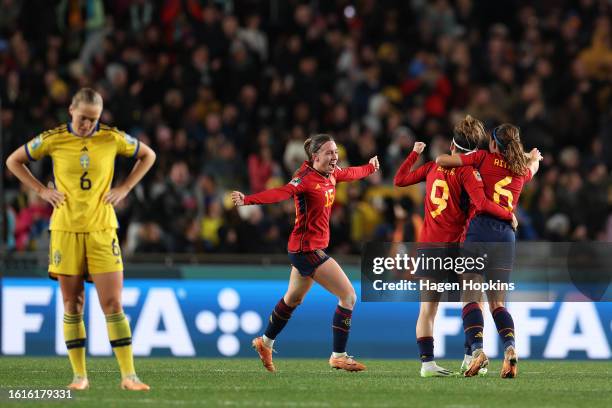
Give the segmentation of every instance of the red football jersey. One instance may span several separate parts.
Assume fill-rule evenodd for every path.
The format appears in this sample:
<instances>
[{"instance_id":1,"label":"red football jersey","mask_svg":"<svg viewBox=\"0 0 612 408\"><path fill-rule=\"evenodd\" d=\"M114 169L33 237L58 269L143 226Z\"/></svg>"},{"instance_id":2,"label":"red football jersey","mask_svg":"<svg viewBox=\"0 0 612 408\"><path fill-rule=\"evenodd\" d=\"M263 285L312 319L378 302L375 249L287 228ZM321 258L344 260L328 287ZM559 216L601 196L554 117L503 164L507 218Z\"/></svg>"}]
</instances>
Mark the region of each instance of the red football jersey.
<instances>
[{"instance_id":1,"label":"red football jersey","mask_svg":"<svg viewBox=\"0 0 612 408\"><path fill-rule=\"evenodd\" d=\"M335 198L335 187L337 182L352 181L366 177L375 171L375 167L371 164L343 169L336 167L332 175L326 176L315 170L308 162L304 162L298 171L294 174L294 178L285 186L246 196L244 200L245 205L274 203L285 200L293 196L295 201L296 215L294 228L289 239L288 252L304 252L328 247L330 234L329 223L331 209Z\"/></svg>"},{"instance_id":2,"label":"red football jersey","mask_svg":"<svg viewBox=\"0 0 612 408\"><path fill-rule=\"evenodd\" d=\"M459 155L464 166L472 166L479 170L483 180L485 196L494 202L499 206L509 211L513 211L518 202L524 184L531 180L532 176L531 170L527 168L527 173L522 176L513 174L509 169L502 155L497 153L491 153L485 150L479 150L472 153Z\"/></svg>"},{"instance_id":3,"label":"red football jersey","mask_svg":"<svg viewBox=\"0 0 612 408\"><path fill-rule=\"evenodd\" d=\"M469 205L466 196L462 201L462 193L465 189L472 203L477 210L486 212L497 218L505 220L511 220L511 212L501 208L485 198L482 181L478 172L471 167L467 166L452 168L444 168L433 162L429 162L412 171L410 169L419 156L416 152L412 152L399 168L394 180L395 186L405 186L426 181L425 214L423 227L418 242L429 242L442 243L459 242L465 228L468 215Z\"/></svg>"}]
</instances>

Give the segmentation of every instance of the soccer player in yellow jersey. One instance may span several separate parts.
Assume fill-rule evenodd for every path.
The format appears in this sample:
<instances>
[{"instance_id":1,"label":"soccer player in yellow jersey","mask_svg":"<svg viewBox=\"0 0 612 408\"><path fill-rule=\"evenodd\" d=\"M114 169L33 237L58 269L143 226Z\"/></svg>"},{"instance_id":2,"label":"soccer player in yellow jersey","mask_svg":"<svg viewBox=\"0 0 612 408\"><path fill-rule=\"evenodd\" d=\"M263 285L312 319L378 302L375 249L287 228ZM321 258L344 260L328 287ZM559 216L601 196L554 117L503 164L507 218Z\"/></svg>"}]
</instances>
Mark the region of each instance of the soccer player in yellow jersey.
<instances>
[{"instance_id":1,"label":"soccer player in yellow jersey","mask_svg":"<svg viewBox=\"0 0 612 408\"><path fill-rule=\"evenodd\" d=\"M83 88L76 93L69 108L71 122L42 133L11 154L5 163L16 177L54 207L50 225L49 276L59 280L64 306L64 336L74 376L70 389L83 390L89 387L85 362L85 346L86 334L83 320L84 280L93 280L106 319L110 342L119 365L122 377L121 388L131 390L149 390L149 386L141 382L136 375L133 360L130 326L123 312L121 301L123 281L123 265L116 231L118 224L114 208L142 178L155 162L155 153L147 146L121 131L99 123L103 107L102 97L93 89ZM30 161L37 160L48 155L53 160L54 187L48 188L33 176L26 165ZM111 188L114 170L114 162L117 155L135 158L136 162L130 174L121 184Z\"/></svg>"}]
</instances>

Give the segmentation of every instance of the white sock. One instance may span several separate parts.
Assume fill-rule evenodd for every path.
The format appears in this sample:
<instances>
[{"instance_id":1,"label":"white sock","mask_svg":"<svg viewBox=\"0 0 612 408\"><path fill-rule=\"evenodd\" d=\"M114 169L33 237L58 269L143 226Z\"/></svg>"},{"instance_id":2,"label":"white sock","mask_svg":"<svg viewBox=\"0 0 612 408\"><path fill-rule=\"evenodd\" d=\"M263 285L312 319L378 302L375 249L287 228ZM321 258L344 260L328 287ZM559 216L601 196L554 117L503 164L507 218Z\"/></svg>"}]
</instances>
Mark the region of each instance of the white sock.
<instances>
[{"instance_id":1,"label":"white sock","mask_svg":"<svg viewBox=\"0 0 612 408\"><path fill-rule=\"evenodd\" d=\"M470 362L472 360L473 356L471 355L464 355L464 361L466 362Z\"/></svg>"},{"instance_id":2,"label":"white sock","mask_svg":"<svg viewBox=\"0 0 612 408\"><path fill-rule=\"evenodd\" d=\"M434 360L427 362L422 362L422 368L428 369L432 369L437 367L437 366Z\"/></svg>"},{"instance_id":3,"label":"white sock","mask_svg":"<svg viewBox=\"0 0 612 408\"><path fill-rule=\"evenodd\" d=\"M265 346L269 348L273 348L273 345L275 340L268 338L265 334L262 336L262 340Z\"/></svg>"},{"instance_id":4,"label":"white sock","mask_svg":"<svg viewBox=\"0 0 612 408\"><path fill-rule=\"evenodd\" d=\"M334 358L344 357L348 355L347 354L346 352L340 353L333 352L332 355L333 359Z\"/></svg>"}]
</instances>

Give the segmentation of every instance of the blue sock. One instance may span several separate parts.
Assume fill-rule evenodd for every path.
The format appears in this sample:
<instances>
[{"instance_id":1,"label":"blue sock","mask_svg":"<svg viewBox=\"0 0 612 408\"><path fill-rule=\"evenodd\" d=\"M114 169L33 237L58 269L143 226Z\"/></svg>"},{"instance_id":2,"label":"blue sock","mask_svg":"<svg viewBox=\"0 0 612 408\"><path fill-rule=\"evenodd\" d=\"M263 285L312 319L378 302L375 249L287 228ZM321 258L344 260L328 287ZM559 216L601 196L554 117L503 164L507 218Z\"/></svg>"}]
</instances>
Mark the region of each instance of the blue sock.
<instances>
[{"instance_id":1,"label":"blue sock","mask_svg":"<svg viewBox=\"0 0 612 408\"><path fill-rule=\"evenodd\" d=\"M505 307L499 307L493 311L492 315L495 322L498 333L504 345L504 350L510 346L515 346L514 323L512 317Z\"/></svg>"},{"instance_id":2,"label":"blue sock","mask_svg":"<svg viewBox=\"0 0 612 408\"><path fill-rule=\"evenodd\" d=\"M417 337L417 343L419 351L421 362L429 362L434 360L434 341L433 337Z\"/></svg>"},{"instance_id":3,"label":"blue sock","mask_svg":"<svg viewBox=\"0 0 612 408\"><path fill-rule=\"evenodd\" d=\"M332 324L333 336L333 352L338 353L342 353L346 352L346 345L348 340L352 316L352 310L344 308L338 305L335 311Z\"/></svg>"},{"instance_id":4,"label":"blue sock","mask_svg":"<svg viewBox=\"0 0 612 408\"><path fill-rule=\"evenodd\" d=\"M277 335L281 332L291 317L292 313L295 309L295 307L291 307L286 304L282 297L279 302L278 302L270 316L268 325L265 332L265 336L271 339L275 339Z\"/></svg>"},{"instance_id":5,"label":"blue sock","mask_svg":"<svg viewBox=\"0 0 612 408\"><path fill-rule=\"evenodd\" d=\"M463 308L462 315L464 331L467 341L472 351L483 347L483 332L484 320L482 312L478 303L473 302L468 304Z\"/></svg>"}]
</instances>

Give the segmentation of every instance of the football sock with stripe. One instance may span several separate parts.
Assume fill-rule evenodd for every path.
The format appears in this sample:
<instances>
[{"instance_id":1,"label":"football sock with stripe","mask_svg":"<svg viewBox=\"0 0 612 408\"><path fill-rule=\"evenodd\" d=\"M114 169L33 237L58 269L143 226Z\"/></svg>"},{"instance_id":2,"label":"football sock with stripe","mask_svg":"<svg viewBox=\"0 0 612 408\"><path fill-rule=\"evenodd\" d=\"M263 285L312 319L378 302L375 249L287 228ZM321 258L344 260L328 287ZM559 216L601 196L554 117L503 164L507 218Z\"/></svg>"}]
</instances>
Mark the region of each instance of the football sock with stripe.
<instances>
[{"instance_id":1,"label":"football sock with stripe","mask_svg":"<svg viewBox=\"0 0 612 408\"><path fill-rule=\"evenodd\" d=\"M492 315L495 322L498 333L504 345L504 349L505 349L511 346L515 347L514 324L512 317L505 307L498 307L493 311Z\"/></svg>"},{"instance_id":2,"label":"football sock with stripe","mask_svg":"<svg viewBox=\"0 0 612 408\"><path fill-rule=\"evenodd\" d=\"M286 304L283 298L281 298L274 308L269 318L267 329L266 327L264 338L274 340L278 334L282 331L291 317L295 307L291 307Z\"/></svg>"},{"instance_id":3,"label":"football sock with stripe","mask_svg":"<svg viewBox=\"0 0 612 408\"><path fill-rule=\"evenodd\" d=\"M484 320L482 311L478 303L472 302L464 306L462 313L464 332L468 343L472 351L483 347L483 332Z\"/></svg>"},{"instance_id":4,"label":"football sock with stripe","mask_svg":"<svg viewBox=\"0 0 612 408\"><path fill-rule=\"evenodd\" d=\"M417 337L417 343L421 361L424 363L434 361L434 341L433 337Z\"/></svg>"},{"instance_id":5,"label":"football sock with stripe","mask_svg":"<svg viewBox=\"0 0 612 408\"><path fill-rule=\"evenodd\" d=\"M122 311L118 313L110 314L106 315L107 328L110 342L112 348L119 365L122 377L123 378L129 375L134 375L135 372L132 349L132 338L129 323Z\"/></svg>"},{"instance_id":6,"label":"football sock with stripe","mask_svg":"<svg viewBox=\"0 0 612 408\"><path fill-rule=\"evenodd\" d=\"M69 314L65 313L63 319L63 328L64 336L69 358L73 371L74 375L82 377L87 377L86 370L86 362L85 351L86 335L85 326L83 320L83 314Z\"/></svg>"},{"instance_id":7,"label":"football sock with stripe","mask_svg":"<svg viewBox=\"0 0 612 408\"><path fill-rule=\"evenodd\" d=\"M333 353L345 353L351 325L352 314L352 310L346 309L339 305L338 304L334 314L332 325L333 337Z\"/></svg>"},{"instance_id":8,"label":"football sock with stripe","mask_svg":"<svg viewBox=\"0 0 612 408\"><path fill-rule=\"evenodd\" d=\"M467 335L465 335L464 350L464 354L467 356L471 356L472 354L471 346L470 345L468 341Z\"/></svg>"}]
</instances>

